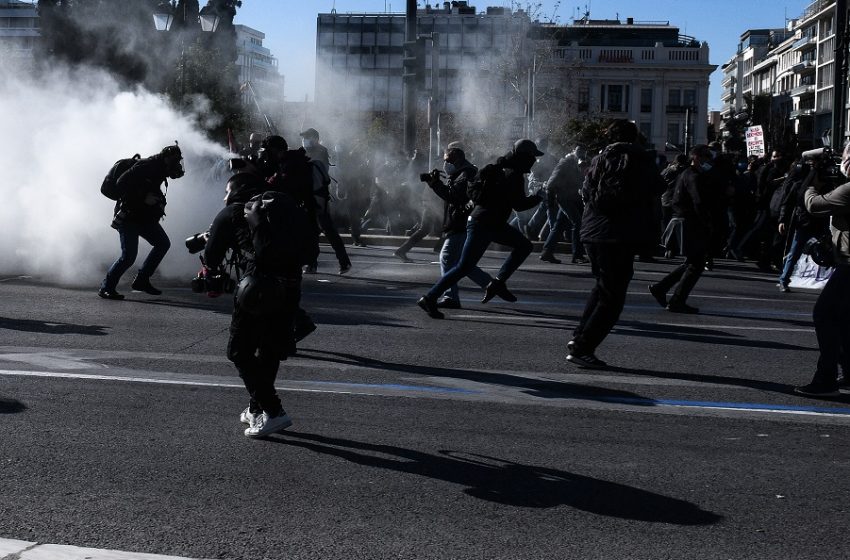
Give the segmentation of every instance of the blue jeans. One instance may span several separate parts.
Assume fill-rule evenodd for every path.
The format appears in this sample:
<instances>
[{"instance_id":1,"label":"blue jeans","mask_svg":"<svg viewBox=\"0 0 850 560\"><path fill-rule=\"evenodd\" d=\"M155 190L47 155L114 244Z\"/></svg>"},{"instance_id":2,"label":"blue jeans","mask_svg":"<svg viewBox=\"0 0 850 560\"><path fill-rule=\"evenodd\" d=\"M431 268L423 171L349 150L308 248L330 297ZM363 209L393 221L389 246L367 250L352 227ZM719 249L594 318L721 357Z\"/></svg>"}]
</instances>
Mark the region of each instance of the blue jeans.
<instances>
[{"instance_id":1,"label":"blue jeans","mask_svg":"<svg viewBox=\"0 0 850 560\"><path fill-rule=\"evenodd\" d=\"M793 232L789 249L784 259L784 263L782 272L779 278L779 283L786 286L790 281L790 277L798 260L802 254L806 242L812 235L798 229Z\"/></svg>"},{"instance_id":2,"label":"blue jeans","mask_svg":"<svg viewBox=\"0 0 850 560\"><path fill-rule=\"evenodd\" d=\"M152 249L138 272L138 277L142 279L149 279L164 257L170 247L170 241L167 235L159 223L147 224L138 224L127 222L117 228L119 234L121 249L121 255L110 267L101 285L102 290L114 291L121 277L133 264L137 258L139 241L140 237L152 245Z\"/></svg>"},{"instance_id":3,"label":"blue jeans","mask_svg":"<svg viewBox=\"0 0 850 560\"><path fill-rule=\"evenodd\" d=\"M531 242L518 230L505 223L497 225L482 224L471 217L467 223L467 236L457 265L443 275L439 281L425 294L433 300L471 272L476 266L491 243L495 243L511 247L513 249L502 265L497 276L499 280L506 282L530 254L533 248Z\"/></svg>"},{"instance_id":4,"label":"blue jeans","mask_svg":"<svg viewBox=\"0 0 850 560\"><path fill-rule=\"evenodd\" d=\"M467 236L467 231L450 233L445 239L440 255L441 275L444 275L456 265L460 259ZM487 284L492 280L491 276L475 265L466 276L482 288L486 288ZM459 301L459 296L457 284L454 284L447 289L443 295L448 298Z\"/></svg>"}]
</instances>

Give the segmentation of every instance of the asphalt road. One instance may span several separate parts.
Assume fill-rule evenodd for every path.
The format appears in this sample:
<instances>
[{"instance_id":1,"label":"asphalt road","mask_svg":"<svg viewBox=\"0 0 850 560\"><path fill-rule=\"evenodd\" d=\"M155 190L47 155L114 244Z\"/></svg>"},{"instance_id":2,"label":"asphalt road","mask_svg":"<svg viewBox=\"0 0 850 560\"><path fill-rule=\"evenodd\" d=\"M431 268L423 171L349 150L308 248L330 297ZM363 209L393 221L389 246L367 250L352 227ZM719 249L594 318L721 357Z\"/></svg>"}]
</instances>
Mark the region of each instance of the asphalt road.
<instances>
[{"instance_id":1,"label":"asphalt road","mask_svg":"<svg viewBox=\"0 0 850 560\"><path fill-rule=\"evenodd\" d=\"M564 360L566 344L592 284L588 266L542 264L534 254L510 282L520 302L480 304L479 290L463 284L463 308L436 322L414 304L439 273L430 250L413 250L413 265L393 259L390 247L351 248L354 269L346 276L336 276L332 255L323 252L319 274L305 278L304 304L320 327L299 346L299 356L283 363L277 384L295 426L262 442L245 439L237 416L246 403L244 388L224 356L230 308L229 298L210 299L191 293L186 282L163 282L163 297L129 294L126 302L101 301L93 288L57 287L36 278L0 277L0 538L213 559L499 558L512 559L610 558L789 559L850 557L846 528L850 519L850 395L827 401L794 396L789 389L809 380L818 354L810 314L816 293L779 294L773 278L746 264L723 262L700 281L690 302L702 309L698 316L673 315L659 308L644 288L671 268L671 262L639 263L621 322L597 353L612 366L606 371L577 370ZM489 252L482 264L494 273L502 255Z\"/></svg>"}]
</instances>

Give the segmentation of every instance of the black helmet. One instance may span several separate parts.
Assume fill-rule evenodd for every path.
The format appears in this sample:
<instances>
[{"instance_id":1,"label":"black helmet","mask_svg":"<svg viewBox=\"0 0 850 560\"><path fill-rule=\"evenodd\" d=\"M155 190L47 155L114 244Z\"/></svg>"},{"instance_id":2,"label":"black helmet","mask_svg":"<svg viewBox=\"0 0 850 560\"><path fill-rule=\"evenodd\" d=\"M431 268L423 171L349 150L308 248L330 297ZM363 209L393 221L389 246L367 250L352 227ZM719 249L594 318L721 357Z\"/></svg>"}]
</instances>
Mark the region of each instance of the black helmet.
<instances>
[{"instance_id":1,"label":"black helmet","mask_svg":"<svg viewBox=\"0 0 850 560\"><path fill-rule=\"evenodd\" d=\"M253 315L267 315L279 310L283 303L284 287L278 280L273 277L254 273L244 276L236 286L235 299L240 308Z\"/></svg>"}]
</instances>

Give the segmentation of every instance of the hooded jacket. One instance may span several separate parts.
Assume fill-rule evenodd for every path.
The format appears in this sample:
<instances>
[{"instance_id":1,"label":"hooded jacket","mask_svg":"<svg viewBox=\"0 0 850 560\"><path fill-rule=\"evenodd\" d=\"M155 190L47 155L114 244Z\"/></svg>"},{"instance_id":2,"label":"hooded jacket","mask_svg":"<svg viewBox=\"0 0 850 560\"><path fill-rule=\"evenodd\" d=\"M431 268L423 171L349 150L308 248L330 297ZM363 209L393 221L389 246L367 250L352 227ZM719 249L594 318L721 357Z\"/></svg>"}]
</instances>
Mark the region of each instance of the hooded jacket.
<instances>
[{"instance_id":1,"label":"hooded jacket","mask_svg":"<svg viewBox=\"0 0 850 560\"><path fill-rule=\"evenodd\" d=\"M512 210L521 211L533 208L541 202L541 198L537 195L525 195L525 180L523 172L515 168L517 164L512 155L508 155L498 159L495 165L501 168L505 178L496 188L495 192L488 192L485 203L476 205L469 216L479 223L494 226L499 226L506 223L511 214Z\"/></svg>"},{"instance_id":2,"label":"hooded jacket","mask_svg":"<svg viewBox=\"0 0 850 560\"><path fill-rule=\"evenodd\" d=\"M442 232L448 234L465 232L467 223L467 219L471 211L467 190L468 184L473 181L478 171L477 167L465 159L455 167L455 172L450 175L446 184L439 180L428 183L429 187L444 201L443 226Z\"/></svg>"},{"instance_id":3,"label":"hooded jacket","mask_svg":"<svg viewBox=\"0 0 850 560\"><path fill-rule=\"evenodd\" d=\"M124 218L127 222L139 224L155 224L165 215L166 198L160 187L167 177L168 172L163 157L159 154L141 160L119 177L116 183L117 190L123 194L115 208L125 213ZM152 198L147 197L152 194Z\"/></svg>"}]
</instances>

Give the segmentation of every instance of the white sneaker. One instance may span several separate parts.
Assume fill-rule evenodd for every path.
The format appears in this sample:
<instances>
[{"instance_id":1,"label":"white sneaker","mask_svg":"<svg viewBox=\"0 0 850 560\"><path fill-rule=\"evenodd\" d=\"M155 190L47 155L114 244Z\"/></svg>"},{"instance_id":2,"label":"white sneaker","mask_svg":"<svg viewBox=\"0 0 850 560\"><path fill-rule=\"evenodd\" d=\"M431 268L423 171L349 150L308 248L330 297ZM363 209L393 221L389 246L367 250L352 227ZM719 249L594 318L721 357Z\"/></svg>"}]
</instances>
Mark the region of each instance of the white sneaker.
<instances>
[{"instance_id":1,"label":"white sneaker","mask_svg":"<svg viewBox=\"0 0 850 560\"><path fill-rule=\"evenodd\" d=\"M278 416L271 417L265 412L256 417L255 422L250 425L244 432L245 436L252 438L258 438L281 431L291 426L292 422L289 415L282 411Z\"/></svg>"},{"instance_id":2,"label":"white sneaker","mask_svg":"<svg viewBox=\"0 0 850 560\"><path fill-rule=\"evenodd\" d=\"M262 413L255 413L251 412L250 407L246 407L240 414L240 423L251 425L255 423Z\"/></svg>"}]
</instances>

